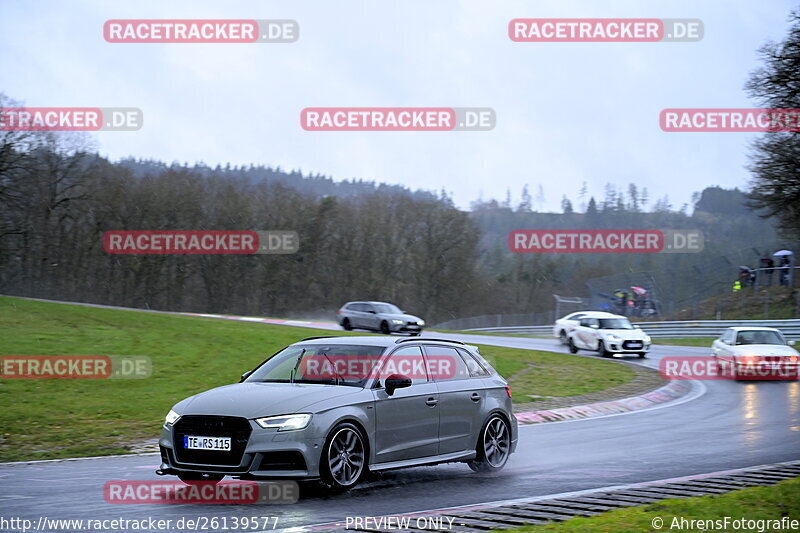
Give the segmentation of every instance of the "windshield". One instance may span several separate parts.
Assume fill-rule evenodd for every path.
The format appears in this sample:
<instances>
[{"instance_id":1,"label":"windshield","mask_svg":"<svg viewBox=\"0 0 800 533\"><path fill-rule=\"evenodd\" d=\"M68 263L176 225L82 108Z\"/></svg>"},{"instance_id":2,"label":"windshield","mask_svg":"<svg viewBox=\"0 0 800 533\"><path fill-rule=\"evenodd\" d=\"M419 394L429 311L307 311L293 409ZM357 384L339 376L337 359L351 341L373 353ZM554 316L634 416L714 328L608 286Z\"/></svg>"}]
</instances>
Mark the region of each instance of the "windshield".
<instances>
[{"instance_id":1,"label":"windshield","mask_svg":"<svg viewBox=\"0 0 800 533\"><path fill-rule=\"evenodd\" d=\"M741 331L737 334L736 345L764 344L783 345L787 343L780 333L773 331L749 330L751 331Z\"/></svg>"},{"instance_id":2,"label":"windshield","mask_svg":"<svg viewBox=\"0 0 800 533\"><path fill-rule=\"evenodd\" d=\"M293 345L277 353L246 378L244 382L309 383L363 387L373 367L379 360L385 348L377 346L330 344L328 345L314 344L312 345Z\"/></svg>"},{"instance_id":3,"label":"windshield","mask_svg":"<svg viewBox=\"0 0 800 533\"><path fill-rule=\"evenodd\" d=\"M613 318L609 319L599 319L599 325L600 329L623 329L627 330L634 329L632 325L628 319L622 318Z\"/></svg>"},{"instance_id":4,"label":"windshield","mask_svg":"<svg viewBox=\"0 0 800 533\"><path fill-rule=\"evenodd\" d=\"M373 305L377 313L388 314L402 314L402 312L399 308L392 304L378 303Z\"/></svg>"}]
</instances>

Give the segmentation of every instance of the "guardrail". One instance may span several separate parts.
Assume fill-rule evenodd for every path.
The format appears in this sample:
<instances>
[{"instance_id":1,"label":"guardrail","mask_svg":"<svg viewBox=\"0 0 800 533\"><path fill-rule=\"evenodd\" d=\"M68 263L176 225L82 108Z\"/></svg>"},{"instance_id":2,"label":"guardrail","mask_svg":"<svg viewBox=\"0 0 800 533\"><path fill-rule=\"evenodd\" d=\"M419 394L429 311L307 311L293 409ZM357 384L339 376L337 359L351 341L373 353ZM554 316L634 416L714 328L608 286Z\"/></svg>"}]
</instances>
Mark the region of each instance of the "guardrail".
<instances>
[{"instance_id":1,"label":"guardrail","mask_svg":"<svg viewBox=\"0 0 800 533\"><path fill-rule=\"evenodd\" d=\"M800 319L783 319L779 320L722 320L688 321L634 322L652 337L718 337L724 329L730 327L771 327L780 329L787 338L800 339ZM505 333L529 335L542 335L551 336L553 331L553 325L545 326L520 326L510 327L476 328L464 330L468 331L492 333Z\"/></svg>"}]
</instances>

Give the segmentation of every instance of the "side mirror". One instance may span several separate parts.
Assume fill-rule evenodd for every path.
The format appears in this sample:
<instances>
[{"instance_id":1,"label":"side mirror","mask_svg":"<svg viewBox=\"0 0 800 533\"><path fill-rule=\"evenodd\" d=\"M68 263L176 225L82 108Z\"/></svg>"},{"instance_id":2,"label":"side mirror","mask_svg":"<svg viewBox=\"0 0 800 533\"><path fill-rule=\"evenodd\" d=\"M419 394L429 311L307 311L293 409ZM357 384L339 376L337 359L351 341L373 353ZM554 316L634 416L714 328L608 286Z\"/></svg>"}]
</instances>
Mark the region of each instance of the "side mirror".
<instances>
[{"instance_id":1,"label":"side mirror","mask_svg":"<svg viewBox=\"0 0 800 533\"><path fill-rule=\"evenodd\" d=\"M794 346L796 343L796 341L794 340L789 340L788 343L790 346Z\"/></svg>"},{"instance_id":2,"label":"side mirror","mask_svg":"<svg viewBox=\"0 0 800 533\"><path fill-rule=\"evenodd\" d=\"M593 324L589 326L593 329L599 329L599 325L595 324Z\"/></svg>"},{"instance_id":3,"label":"side mirror","mask_svg":"<svg viewBox=\"0 0 800 533\"><path fill-rule=\"evenodd\" d=\"M249 370L241 375L240 383L242 382L248 377L252 374L253 370Z\"/></svg>"},{"instance_id":4,"label":"side mirror","mask_svg":"<svg viewBox=\"0 0 800 533\"><path fill-rule=\"evenodd\" d=\"M397 389L410 387L412 383L412 380L406 376L399 374L393 374L386 378L385 383L385 390L389 396L393 395L394 391Z\"/></svg>"},{"instance_id":5,"label":"side mirror","mask_svg":"<svg viewBox=\"0 0 800 533\"><path fill-rule=\"evenodd\" d=\"M641 327L637 325L632 326L636 329L641 329Z\"/></svg>"}]
</instances>

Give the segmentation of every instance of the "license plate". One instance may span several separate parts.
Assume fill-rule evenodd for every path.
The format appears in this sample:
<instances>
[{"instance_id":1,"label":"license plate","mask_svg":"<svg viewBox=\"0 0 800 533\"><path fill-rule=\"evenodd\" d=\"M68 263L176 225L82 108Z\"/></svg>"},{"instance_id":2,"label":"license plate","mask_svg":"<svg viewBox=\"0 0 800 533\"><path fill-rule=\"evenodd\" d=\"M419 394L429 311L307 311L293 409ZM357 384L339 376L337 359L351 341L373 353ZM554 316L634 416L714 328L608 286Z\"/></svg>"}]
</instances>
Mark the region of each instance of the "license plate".
<instances>
[{"instance_id":1,"label":"license plate","mask_svg":"<svg viewBox=\"0 0 800 533\"><path fill-rule=\"evenodd\" d=\"M222 451L231 451L231 438L227 437L216 437L194 436L188 436L184 436L184 448L187 449L203 450Z\"/></svg>"},{"instance_id":2,"label":"license plate","mask_svg":"<svg viewBox=\"0 0 800 533\"><path fill-rule=\"evenodd\" d=\"M631 348L641 348L642 346L643 345L639 342L632 342L632 341L628 343L628 347Z\"/></svg>"}]
</instances>

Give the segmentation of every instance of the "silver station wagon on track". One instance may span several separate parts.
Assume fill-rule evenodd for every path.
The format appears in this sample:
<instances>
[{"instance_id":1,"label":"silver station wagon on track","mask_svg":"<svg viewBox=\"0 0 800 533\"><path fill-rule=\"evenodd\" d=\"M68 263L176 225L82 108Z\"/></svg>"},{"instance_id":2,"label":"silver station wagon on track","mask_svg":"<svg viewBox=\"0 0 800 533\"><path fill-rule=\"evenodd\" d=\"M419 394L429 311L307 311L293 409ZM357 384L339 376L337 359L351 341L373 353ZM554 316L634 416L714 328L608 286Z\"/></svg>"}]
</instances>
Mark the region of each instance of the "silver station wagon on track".
<instances>
[{"instance_id":1,"label":"silver station wagon on track","mask_svg":"<svg viewBox=\"0 0 800 533\"><path fill-rule=\"evenodd\" d=\"M157 473L177 475L182 481L219 480L227 475L242 479L318 479L331 489L342 490L355 486L370 471L451 462L465 462L476 472L490 472L502 469L517 444L517 424L512 412L511 394L507 383L473 347L459 342L416 337L354 336L350 337L312 337L290 345L242 376L242 382L209 390L178 402L168 413L159 440L162 463Z\"/></svg>"}]
</instances>

